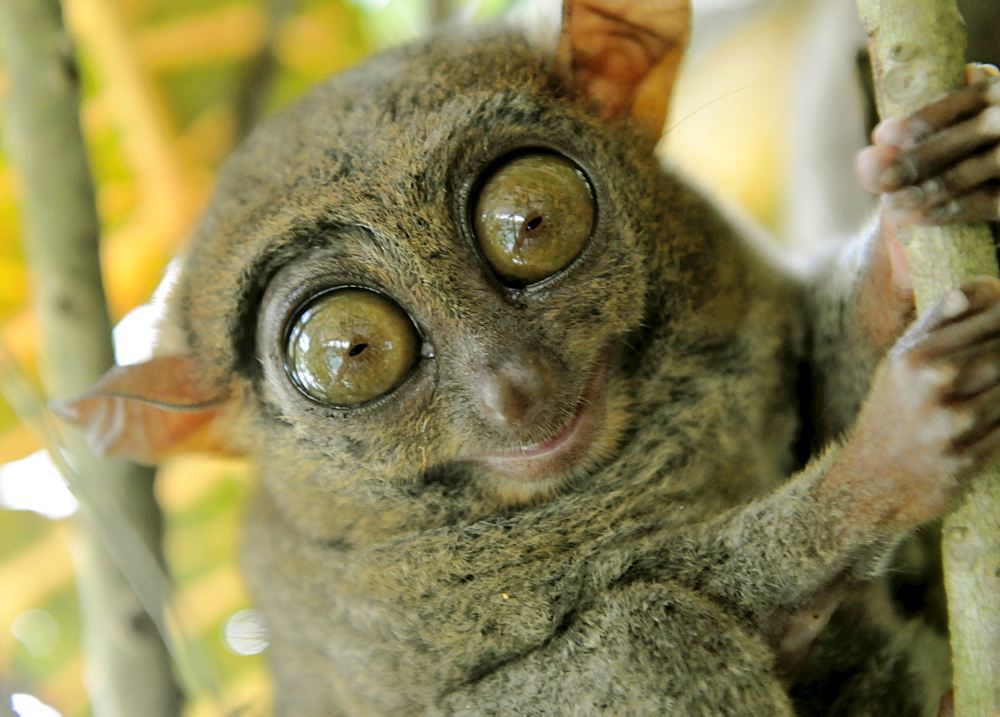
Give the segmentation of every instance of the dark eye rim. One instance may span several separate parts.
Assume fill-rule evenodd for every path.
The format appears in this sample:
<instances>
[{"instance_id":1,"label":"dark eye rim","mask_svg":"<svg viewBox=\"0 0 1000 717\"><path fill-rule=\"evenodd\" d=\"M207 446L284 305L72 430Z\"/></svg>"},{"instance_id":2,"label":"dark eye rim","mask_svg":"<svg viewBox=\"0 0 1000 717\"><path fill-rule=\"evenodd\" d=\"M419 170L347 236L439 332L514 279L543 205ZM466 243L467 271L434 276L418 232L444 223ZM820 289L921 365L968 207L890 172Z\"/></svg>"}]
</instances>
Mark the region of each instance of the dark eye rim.
<instances>
[{"instance_id":1,"label":"dark eye rim","mask_svg":"<svg viewBox=\"0 0 1000 717\"><path fill-rule=\"evenodd\" d=\"M507 143L482 157L477 163L467 165L468 177L457 193L459 225L466 242L491 282L503 293L512 298L553 288L592 254L597 240L603 233L602 191L600 185L595 183L586 163L580 159L579 154L555 144L529 139ZM594 204L594 219L590 234L579 254L564 267L538 281L525 283L509 281L500 276L489 263L478 243L473 225L476 200L482 187L490 176L501 166L519 157L534 154L551 155L568 161L582 174L590 189Z\"/></svg>"},{"instance_id":2,"label":"dark eye rim","mask_svg":"<svg viewBox=\"0 0 1000 717\"><path fill-rule=\"evenodd\" d=\"M261 299L255 303L253 358L259 368L245 386L247 400L257 404L263 418L271 422L308 430L318 429L326 421L344 422L344 430L352 431L376 421L389 419L404 407L407 412L422 411L429 403L440 380L439 352L433 316L422 310L419 295L407 286L388 286L367 270L367 264L350 248L356 236L361 241L369 241L370 230L358 223L342 226L313 244L301 246L298 251L276 256L266 277ZM317 402L305 396L295 388L284 367L285 330L292 315L313 297L325 291L339 288L355 288L377 293L400 306L418 332L419 356L410 373L391 391L366 403L342 409ZM318 422L302 424L301 419Z\"/></svg>"},{"instance_id":3,"label":"dark eye rim","mask_svg":"<svg viewBox=\"0 0 1000 717\"><path fill-rule=\"evenodd\" d=\"M311 404L326 409L342 413L366 409L384 402L403 388L418 372L425 359L433 356L424 351L429 346L419 325L405 306L385 292L366 285L354 283L337 283L318 290L308 291L295 291L289 298L288 309L283 312L281 337L278 348L281 368L286 379L296 392ZM374 294L396 306L406 317L415 331L418 341L416 360L406 373L388 390L370 399L354 404L333 404L322 401L309 394L300 384L290 367L287 347L293 328L293 322L311 305L319 301L325 296L347 290L358 290Z\"/></svg>"}]
</instances>

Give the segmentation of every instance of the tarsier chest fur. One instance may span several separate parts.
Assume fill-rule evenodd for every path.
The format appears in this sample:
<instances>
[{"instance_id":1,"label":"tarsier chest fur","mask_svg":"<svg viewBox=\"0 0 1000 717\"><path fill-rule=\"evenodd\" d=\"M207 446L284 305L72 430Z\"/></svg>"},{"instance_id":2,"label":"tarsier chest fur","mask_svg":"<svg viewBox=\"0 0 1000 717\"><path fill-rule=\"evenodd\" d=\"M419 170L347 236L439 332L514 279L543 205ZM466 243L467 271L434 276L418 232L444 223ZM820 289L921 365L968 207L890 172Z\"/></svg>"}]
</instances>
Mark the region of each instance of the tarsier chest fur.
<instances>
[{"instance_id":1,"label":"tarsier chest fur","mask_svg":"<svg viewBox=\"0 0 1000 717\"><path fill-rule=\"evenodd\" d=\"M907 528L940 512L955 490L913 490L958 475L946 430L917 470L901 457L908 425L895 414L939 410L932 391L914 378L907 392L891 389L920 367L903 348L873 384L872 396L845 440L837 439L862 403L878 359L906 325L912 303L879 234L864 236L807 281L777 267L706 199L662 167L651 153L667 104L649 101L641 80L667 61L661 94L666 95L686 33L686 8L657 9L660 40L620 77L613 63L587 53L588 22L612 38L626 36L612 14L577 5L566 16L558 50L539 50L514 32L440 38L377 57L311 91L303 100L258 130L227 166L169 300L169 323L183 336L183 355L165 358L182 414L214 422L229 445L249 454L259 466L260 490L246 525L245 574L272 633L272 661L282 714L611 712L689 714L790 714L795 669L847 592L879 570ZM937 701L933 688L914 688L898 702L899 675L909 676L899 643L887 638L900 668L888 676L863 677L867 704ZM909 351L933 334L938 324L964 320L999 294L991 283L952 297L936 323L911 329ZM815 361L852 341L849 360ZM803 466L812 438L832 446ZM812 399L826 400L815 424Z\"/></svg>"}]
</instances>

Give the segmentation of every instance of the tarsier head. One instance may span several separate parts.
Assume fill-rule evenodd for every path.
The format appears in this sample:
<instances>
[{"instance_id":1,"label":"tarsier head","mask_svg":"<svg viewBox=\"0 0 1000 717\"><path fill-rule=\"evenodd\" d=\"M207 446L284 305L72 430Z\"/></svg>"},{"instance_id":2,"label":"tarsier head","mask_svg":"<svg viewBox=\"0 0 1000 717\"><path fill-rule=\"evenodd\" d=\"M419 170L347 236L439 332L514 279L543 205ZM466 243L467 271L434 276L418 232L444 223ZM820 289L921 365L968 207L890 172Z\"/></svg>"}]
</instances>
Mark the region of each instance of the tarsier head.
<instances>
[{"instance_id":1,"label":"tarsier head","mask_svg":"<svg viewBox=\"0 0 1000 717\"><path fill-rule=\"evenodd\" d=\"M291 461L323 489L374 490L379 483L474 493L489 505L532 503L571 484L610 456L629 424L650 326L661 321L672 300L664 291L691 254L681 242L659 245L649 239L670 229L651 196L670 190L650 154L664 122L669 91L687 35L688 7L622 7L577 3L567 8L559 47L542 53L512 32L461 40L443 39L389 53L336 77L256 132L230 162L190 248L169 304L169 320L185 339L183 348L145 364L116 370L72 408L104 446L150 461L205 434L269 463Z\"/></svg>"}]
</instances>

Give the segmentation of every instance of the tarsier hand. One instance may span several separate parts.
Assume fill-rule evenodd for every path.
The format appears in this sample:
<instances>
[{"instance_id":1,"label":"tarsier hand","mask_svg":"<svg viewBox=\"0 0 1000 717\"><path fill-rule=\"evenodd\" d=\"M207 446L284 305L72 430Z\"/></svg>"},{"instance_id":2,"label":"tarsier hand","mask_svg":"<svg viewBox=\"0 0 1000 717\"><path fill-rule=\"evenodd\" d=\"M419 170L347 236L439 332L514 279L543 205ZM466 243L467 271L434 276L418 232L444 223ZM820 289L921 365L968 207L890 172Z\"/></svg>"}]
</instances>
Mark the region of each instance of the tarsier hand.
<instances>
[{"instance_id":1,"label":"tarsier hand","mask_svg":"<svg viewBox=\"0 0 1000 717\"><path fill-rule=\"evenodd\" d=\"M909 474L898 489L915 499L898 517L917 522L934 516L945 507L958 485L956 479L995 452L998 442L1000 355L1000 282L982 277L948 293L926 317L908 329L889 352L874 381L871 394L858 423L858 433L878 437L870 459L886 462L887 486L894 481L890 463L901 467ZM947 95L908 116L888 118L873 131L873 145L860 152L857 163L858 176L865 189L882 195L882 245L888 252L892 285L897 289L910 289L909 269L894 228L907 225L999 220L1000 216L1000 73L992 66L970 65L966 72L968 86Z\"/></svg>"},{"instance_id":2,"label":"tarsier hand","mask_svg":"<svg viewBox=\"0 0 1000 717\"><path fill-rule=\"evenodd\" d=\"M866 436L864 453L871 469L870 475L879 475L888 493L902 498L892 509L893 500L875 498L889 514L872 517L914 524L933 517L946 507L968 471L995 454L1000 442L1000 280L982 277L948 293L927 316L909 329L891 350L875 378L871 394L858 422L858 435ZM844 448L851 452L853 442Z\"/></svg>"},{"instance_id":3,"label":"tarsier hand","mask_svg":"<svg viewBox=\"0 0 1000 717\"><path fill-rule=\"evenodd\" d=\"M872 131L872 145L859 152L856 164L857 177L864 188L882 197L879 228L866 267L867 279L862 282L857 305L865 339L881 353L899 337L912 320L914 309L913 287L900 229L914 225L1000 221L1000 71L990 65L969 65L966 69L967 86L947 94L908 116L887 118Z\"/></svg>"},{"instance_id":4,"label":"tarsier hand","mask_svg":"<svg viewBox=\"0 0 1000 717\"><path fill-rule=\"evenodd\" d=\"M860 182L868 191L885 195L884 211L887 218L899 225L918 223L933 224L1000 220L1000 74L994 66L970 65L965 72L969 86L951 93L908 116L890 118L878 125L873 133L873 144L859 155L857 169Z\"/></svg>"}]
</instances>

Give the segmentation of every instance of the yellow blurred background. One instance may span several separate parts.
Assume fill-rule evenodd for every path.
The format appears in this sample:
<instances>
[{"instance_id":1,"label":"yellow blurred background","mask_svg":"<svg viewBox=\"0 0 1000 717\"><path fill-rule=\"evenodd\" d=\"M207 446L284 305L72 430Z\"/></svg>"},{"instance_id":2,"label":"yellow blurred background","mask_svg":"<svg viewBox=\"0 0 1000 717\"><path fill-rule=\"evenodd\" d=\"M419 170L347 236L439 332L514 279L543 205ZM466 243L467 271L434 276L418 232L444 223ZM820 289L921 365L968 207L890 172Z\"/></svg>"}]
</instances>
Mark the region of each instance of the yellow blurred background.
<instances>
[{"instance_id":1,"label":"yellow blurred background","mask_svg":"<svg viewBox=\"0 0 1000 717\"><path fill-rule=\"evenodd\" d=\"M255 70L267 49L273 53L276 71L264 97L266 113L286 104L310 84L382 48L426 33L444 16L462 24L488 18L504 10L505 0L438 0L433 5L415 0L197 0L64 0L66 21L76 41L83 81L82 123L94 175L103 230L102 256L110 305L115 322L150 296L167 262L188 235L208 197L216 171L240 135L248 105L262 97ZM778 225L784 187L788 116L806 0L695 0L708 29L699 31L673 110L666 152L700 182L735 200L765 225ZM227 620L248 605L236 564L240 507L253 481L248 470L237 462L193 456L171 460L158 476L157 493L167 518L166 548L185 628L204 646L222 679L225 706L253 715L269 713L269 692L261 655L242 655L222 638ZM0 484L0 571L0 691L34 696L69 717L91 714L84 688L72 559L73 517L53 520L30 509L17 509L10 482ZM0 339L34 379L38 336L30 301L31 292L17 238L17 174L0 152ZM28 457L42 447L0 396L0 467ZM188 714L212 714L219 706L207 703L190 705ZM6 84L0 67L0 96Z\"/></svg>"}]
</instances>

